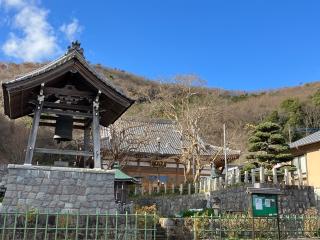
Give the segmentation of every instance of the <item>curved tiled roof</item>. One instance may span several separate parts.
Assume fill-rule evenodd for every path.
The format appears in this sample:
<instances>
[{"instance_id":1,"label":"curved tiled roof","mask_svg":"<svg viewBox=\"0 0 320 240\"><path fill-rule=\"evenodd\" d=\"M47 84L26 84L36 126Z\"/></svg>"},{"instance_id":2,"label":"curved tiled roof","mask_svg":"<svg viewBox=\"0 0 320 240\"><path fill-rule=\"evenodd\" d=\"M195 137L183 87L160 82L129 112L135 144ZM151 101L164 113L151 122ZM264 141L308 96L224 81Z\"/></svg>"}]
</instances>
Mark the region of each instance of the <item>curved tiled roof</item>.
<instances>
[{"instance_id":1,"label":"curved tiled roof","mask_svg":"<svg viewBox=\"0 0 320 240\"><path fill-rule=\"evenodd\" d=\"M136 120L119 120L115 122L115 127L125 129L133 135L136 136L147 134L147 141L136 149L131 150L137 153L155 154L168 155L178 155L182 153L182 149L187 143L183 140L175 122L168 120L155 120L140 121ZM223 147L215 146L205 143L201 138L200 141L203 145L202 156L210 156L218 154L223 154ZM102 145L108 148L108 145L110 148L110 136L108 128L103 128L101 133L102 141ZM236 155L240 155L240 151L237 150L227 149L227 156ZM123 146L124 148L127 146Z\"/></svg>"},{"instance_id":2,"label":"curved tiled roof","mask_svg":"<svg viewBox=\"0 0 320 240\"><path fill-rule=\"evenodd\" d=\"M320 131L318 131L310 135L296 141L290 144L290 148L296 148L307 145L315 143L320 142Z\"/></svg>"},{"instance_id":3,"label":"curved tiled roof","mask_svg":"<svg viewBox=\"0 0 320 240\"><path fill-rule=\"evenodd\" d=\"M126 98L129 99L126 95L124 95L123 91L115 86L112 82L103 75L96 71L85 59L82 52L80 52L78 48L72 48L67 51L64 55L53 61L37 69L23 75L19 76L18 76L14 79L8 81L4 81L2 85L8 85L22 81L42 74L48 72L53 69L63 64L68 61L73 59L77 59L80 62L93 74L99 79L105 83L105 84L113 89Z\"/></svg>"}]
</instances>

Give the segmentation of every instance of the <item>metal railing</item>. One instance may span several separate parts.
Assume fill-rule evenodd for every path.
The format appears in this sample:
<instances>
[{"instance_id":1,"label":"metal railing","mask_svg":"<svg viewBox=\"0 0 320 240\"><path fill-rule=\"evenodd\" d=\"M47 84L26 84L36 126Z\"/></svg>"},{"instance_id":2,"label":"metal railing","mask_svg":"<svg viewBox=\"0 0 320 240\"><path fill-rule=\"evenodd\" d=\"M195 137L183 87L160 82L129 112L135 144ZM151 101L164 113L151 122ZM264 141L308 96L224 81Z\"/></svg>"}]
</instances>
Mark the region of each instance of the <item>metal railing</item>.
<instances>
[{"instance_id":1,"label":"metal railing","mask_svg":"<svg viewBox=\"0 0 320 240\"><path fill-rule=\"evenodd\" d=\"M188 226L189 230L192 235L192 239L196 240L201 239L287 239L310 238L320 239L320 217L290 216L283 216L278 218L274 217L265 217L253 218L250 216L238 216L221 216L217 217L211 216L193 216L189 218L181 218L184 226Z\"/></svg>"},{"instance_id":2,"label":"metal railing","mask_svg":"<svg viewBox=\"0 0 320 240\"><path fill-rule=\"evenodd\" d=\"M119 239L123 240L144 239L156 239L156 226L157 220L156 215L148 214L117 214L119 213L111 214L107 213L103 214L96 214L92 215L86 214L75 214L67 213L63 214L59 213L55 214L47 213L40 213L33 211L22 213L0 213L0 240L23 239L23 240L40 239L49 240L66 239Z\"/></svg>"}]
</instances>

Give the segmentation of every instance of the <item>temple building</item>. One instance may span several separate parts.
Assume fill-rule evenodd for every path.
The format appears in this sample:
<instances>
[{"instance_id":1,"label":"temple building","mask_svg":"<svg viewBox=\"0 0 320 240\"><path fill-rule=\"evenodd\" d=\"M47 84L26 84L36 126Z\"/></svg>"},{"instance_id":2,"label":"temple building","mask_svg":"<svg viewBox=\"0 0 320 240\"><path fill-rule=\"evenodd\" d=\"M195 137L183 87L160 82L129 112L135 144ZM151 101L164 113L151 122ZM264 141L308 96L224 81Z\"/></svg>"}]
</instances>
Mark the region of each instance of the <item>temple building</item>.
<instances>
[{"instance_id":1,"label":"temple building","mask_svg":"<svg viewBox=\"0 0 320 240\"><path fill-rule=\"evenodd\" d=\"M184 182L184 169L185 165L181 162L182 151L186 143L177 128L177 124L169 120L149 120L119 119L113 126L106 128L101 128L102 148L102 152L103 164L105 168L112 168L112 163L118 162L117 157L122 161L123 171L129 175L139 179L143 185L156 185L165 183L177 185ZM224 153L223 148L211 145L206 143L200 139L203 149L201 152L202 161L206 163L201 170L200 178L210 176L213 167L222 171L224 164ZM230 162L238 159L240 155L240 151L230 149L226 149L227 161Z\"/></svg>"}]
</instances>

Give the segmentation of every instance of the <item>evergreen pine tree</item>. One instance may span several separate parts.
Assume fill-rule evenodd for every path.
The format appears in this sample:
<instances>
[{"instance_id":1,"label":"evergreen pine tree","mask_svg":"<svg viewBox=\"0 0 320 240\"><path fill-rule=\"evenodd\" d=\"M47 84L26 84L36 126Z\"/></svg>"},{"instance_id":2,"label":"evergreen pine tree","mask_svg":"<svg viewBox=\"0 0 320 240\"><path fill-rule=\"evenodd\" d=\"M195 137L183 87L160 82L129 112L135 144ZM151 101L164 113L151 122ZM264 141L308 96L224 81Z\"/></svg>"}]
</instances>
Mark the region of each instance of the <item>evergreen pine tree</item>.
<instances>
[{"instance_id":1,"label":"evergreen pine tree","mask_svg":"<svg viewBox=\"0 0 320 240\"><path fill-rule=\"evenodd\" d=\"M278 163L287 162L292 160L292 156L289 151L289 147L286 143L285 139L281 131L281 127L277 124L270 121L266 121L256 126L249 140L249 150L250 154L249 154L248 158L254 160L261 166L271 169L273 165Z\"/></svg>"}]
</instances>

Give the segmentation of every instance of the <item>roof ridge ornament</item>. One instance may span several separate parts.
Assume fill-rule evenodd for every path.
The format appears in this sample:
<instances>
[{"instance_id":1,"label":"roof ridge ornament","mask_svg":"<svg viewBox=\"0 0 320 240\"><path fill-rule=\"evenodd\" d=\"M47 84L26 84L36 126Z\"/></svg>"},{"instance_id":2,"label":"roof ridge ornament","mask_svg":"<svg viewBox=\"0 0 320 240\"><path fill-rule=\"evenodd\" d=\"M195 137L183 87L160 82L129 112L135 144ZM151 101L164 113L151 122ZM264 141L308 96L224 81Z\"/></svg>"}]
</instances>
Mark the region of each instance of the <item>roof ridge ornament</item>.
<instances>
[{"instance_id":1,"label":"roof ridge ornament","mask_svg":"<svg viewBox=\"0 0 320 240\"><path fill-rule=\"evenodd\" d=\"M68 49L66 54L68 54L72 52L73 51L77 51L79 53L84 57L84 51L82 47L81 46L80 48L81 44L77 39L76 41L72 41L71 46L68 46Z\"/></svg>"}]
</instances>

